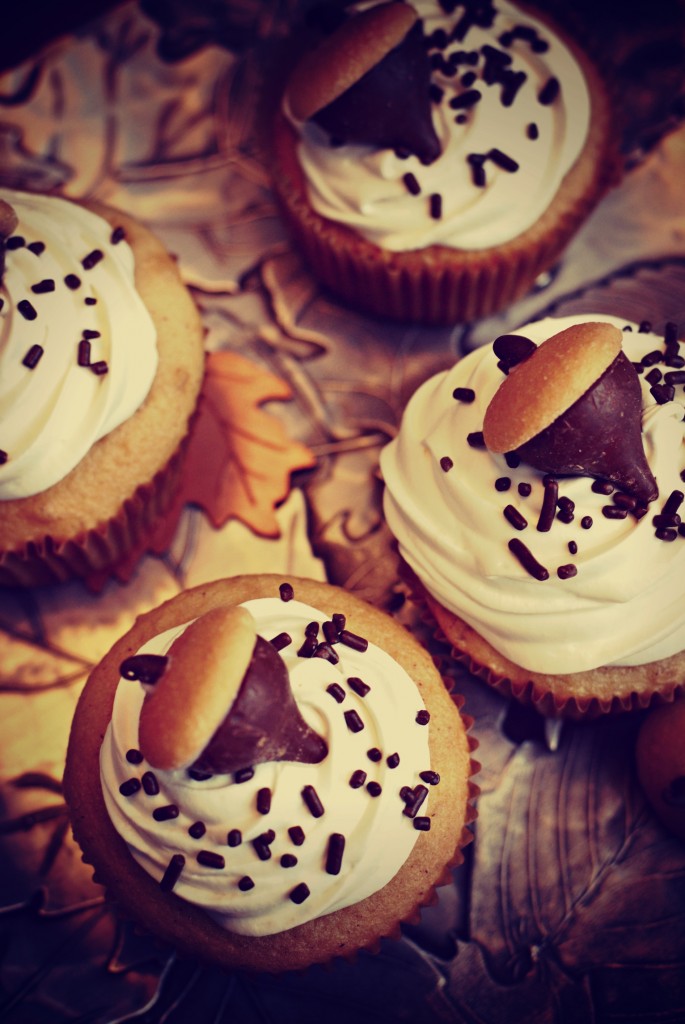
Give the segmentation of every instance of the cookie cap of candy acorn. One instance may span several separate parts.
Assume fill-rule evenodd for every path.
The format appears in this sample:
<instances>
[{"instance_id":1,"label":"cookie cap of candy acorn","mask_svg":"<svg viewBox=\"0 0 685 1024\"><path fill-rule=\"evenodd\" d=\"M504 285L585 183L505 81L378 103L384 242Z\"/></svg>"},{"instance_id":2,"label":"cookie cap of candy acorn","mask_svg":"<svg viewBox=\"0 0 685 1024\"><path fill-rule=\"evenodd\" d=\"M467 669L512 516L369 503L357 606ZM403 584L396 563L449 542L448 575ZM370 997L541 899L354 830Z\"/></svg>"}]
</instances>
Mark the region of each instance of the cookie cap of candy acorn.
<instances>
[{"instance_id":1,"label":"cookie cap of candy acorn","mask_svg":"<svg viewBox=\"0 0 685 1024\"><path fill-rule=\"evenodd\" d=\"M483 432L486 447L496 453L515 452L525 462L546 473L562 475L587 475L608 480L619 489L647 504L658 496L657 484L647 462L642 441L642 392L637 372L622 350L622 334L614 325L598 322L575 324L555 335L512 368L488 406L484 419Z\"/></svg>"},{"instance_id":2,"label":"cookie cap of candy acorn","mask_svg":"<svg viewBox=\"0 0 685 1024\"><path fill-rule=\"evenodd\" d=\"M165 770L189 767L202 772L225 773L264 762L285 760L316 764L327 755L327 743L309 727L300 714L291 690L287 668L274 646L257 635L254 620L247 610L238 606L222 606L209 611L191 623L172 644L166 658L151 657L158 667L156 672L145 672L145 655L136 655L122 663L122 675L149 683L139 719L139 749L153 767Z\"/></svg>"},{"instance_id":3,"label":"cookie cap of candy acorn","mask_svg":"<svg viewBox=\"0 0 685 1024\"><path fill-rule=\"evenodd\" d=\"M423 163L430 163L440 155L441 146L433 125L429 91L431 71L421 26L413 7L397 0L352 15L299 62L288 83L286 97L291 113L300 121L313 120L338 140L394 149L417 155Z\"/></svg>"}]
</instances>

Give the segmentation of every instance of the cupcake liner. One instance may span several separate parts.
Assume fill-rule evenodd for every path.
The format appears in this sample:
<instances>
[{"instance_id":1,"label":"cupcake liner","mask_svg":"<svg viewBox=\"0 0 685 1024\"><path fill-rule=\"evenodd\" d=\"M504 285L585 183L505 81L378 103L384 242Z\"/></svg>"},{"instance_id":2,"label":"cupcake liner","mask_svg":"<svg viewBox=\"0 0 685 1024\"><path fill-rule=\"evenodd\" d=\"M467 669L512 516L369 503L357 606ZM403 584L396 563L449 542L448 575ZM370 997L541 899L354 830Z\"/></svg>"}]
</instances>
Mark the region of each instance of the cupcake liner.
<instances>
[{"instance_id":1,"label":"cupcake liner","mask_svg":"<svg viewBox=\"0 0 685 1024\"><path fill-rule=\"evenodd\" d=\"M73 538L63 540L47 535L39 541L31 541L21 550L0 552L0 586L28 587L60 583L76 578L84 578L107 571L121 561L134 549L141 546L159 521L169 509L180 484L187 438L168 462L149 483L140 485L131 497L125 500L116 516Z\"/></svg>"},{"instance_id":2,"label":"cupcake liner","mask_svg":"<svg viewBox=\"0 0 685 1024\"><path fill-rule=\"evenodd\" d=\"M681 660L685 668L685 653L643 666L613 668L609 666L585 672L546 677L526 670L504 659L485 640L458 617L444 608L427 591L408 565L402 561L400 570L402 579L409 589L411 599L421 610L427 622L434 626L436 639L450 645L452 658L504 696L531 706L545 717L551 717L588 720L605 715L646 709L652 706L671 703L685 695L685 672L680 671L677 682L673 677ZM485 662L484 652L492 653L493 662L502 666L501 672ZM595 693L573 693L573 686L582 686L585 691L595 683Z\"/></svg>"}]
</instances>

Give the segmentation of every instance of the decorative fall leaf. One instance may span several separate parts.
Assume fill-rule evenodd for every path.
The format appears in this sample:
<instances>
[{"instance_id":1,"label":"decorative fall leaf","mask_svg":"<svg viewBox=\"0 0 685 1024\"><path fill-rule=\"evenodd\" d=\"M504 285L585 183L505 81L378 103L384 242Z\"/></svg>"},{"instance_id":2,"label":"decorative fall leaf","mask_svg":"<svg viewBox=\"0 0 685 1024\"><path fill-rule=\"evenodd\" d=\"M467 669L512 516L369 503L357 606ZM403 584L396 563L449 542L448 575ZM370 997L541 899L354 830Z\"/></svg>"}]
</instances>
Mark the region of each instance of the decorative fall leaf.
<instances>
[{"instance_id":1,"label":"decorative fall leaf","mask_svg":"<svg viewBox=\"0 0 685 1024\"><path fill-rule=\"evenodd\" d=\"M314 456L306 446L288 438L284 424L260 407L266 401L290 399L293 395L287 383L234 352L222 351L209 355L201 405L190 442L182 488L182 501L202 506L214 527L220 527L231 518L237 518L261 537L278 537L279 531L274 508L287 496L292 471L314 466Z\"/></svg>"}]
</instances>

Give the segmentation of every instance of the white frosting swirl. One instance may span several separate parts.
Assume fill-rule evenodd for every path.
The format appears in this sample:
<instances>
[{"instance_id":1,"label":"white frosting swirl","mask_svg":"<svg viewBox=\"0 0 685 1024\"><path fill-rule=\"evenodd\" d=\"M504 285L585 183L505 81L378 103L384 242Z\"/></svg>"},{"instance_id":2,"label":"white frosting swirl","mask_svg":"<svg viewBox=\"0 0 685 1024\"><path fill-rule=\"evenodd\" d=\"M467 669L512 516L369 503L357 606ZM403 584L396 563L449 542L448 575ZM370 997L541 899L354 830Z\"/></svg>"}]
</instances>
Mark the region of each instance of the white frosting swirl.
<instances>
[{"instance_id":1,"label":"white frosting swirl","mask_svg":"<svg viewBox=\"0 0 685 1024\"><path fill-rule=\"evenodd\" d=\"M138 718L144 694L141 684L121 679L117 690L111 722L101 749L101 776L105 801L113 824L143 868L155 879L161 879L173 854L183 854L186 863L173 892L208 911L229 931L250 935L274 934L360 901L390 881L408 857L419 835L399 793L401 787L422 784L418 774L430 768L427 728L416 723L416 714L425 707L418 690L408 674L384 651L370 643L365 653L337 643L338 663L296 656L308 623L327 619L320 611L294 600L258 599L243 603L256 620L258 633L267 640L286 630L294 642L280 652L289 672L291 686L299 708L308 723L327 741L329 753L318 766L287 762L258 764L250 780L237 784L231 775L217 775L206 781L194 781L186 771L155 771L160 793L150 797L142 790L127 798L118 791L122 783L151 769L147 763L133 765L126 760L127 751L138 746ZM324 871L330 834L341 833L346 841L339 875ZM184 625L153 638L140 651L164 654ZM322 817L313 818L302 797L303 787L313 785L325 809ZM275 833L269 860L260 860L251 841L271 828ZM202 849L225 857L223 869L205 868L195 859ZM161 822L153 820L153 809L172 804L179 808L178 818ZM271 790L271 809L265 816L256 809L257 792L265 786ZM347 727L343 712L356 710L365 727L356 733ZM288 896L302 882L310 889L310 896L298 906ZM361 678L371 689L362 698L346 683L351 677ZM359 768L367 774L364 786L351 788L350 775ZM300 825L307 839L295 846L287 829ZM338 704L326 688L336 682L345 692L344 702ZM200 820L207 830L199 840L189 836L188 828ZM227 846L227 832L239 828L243 841L236 847ZM281 866L282 855L294 855L298 862L289 868ZM252 879L254 887L244 892L237 885L244 876ZM374 797L365 786L377 781L383 791ZM372 761L366 753L376 747L383 753L380 761ZM386 758L399 753L399 765L390 768ZM426 815L429 795L418 812Z\"/></svg>"},{"instance_id":2,"label":"white frosting swirl","mask_svg":"<svg viewBox=\"0 0 685 1024\"><path fill-rule=\"evenodd\" d=\"M355 230L368 240L390 251L410 251L437 244L468 250L486 249L513 239L533 225L547 209L584 146L590 121L590 98L584 74L567 46L539 21L504 0L497 0L492 27L471 26L462 42L454 40L442 50L431 49L448 59L451 53L465 51L478 56L477 65L459 64L458 75L448 76L434 69L431 80L445 92L441 101L433 104L433 123L443 149L438 160L426 167L414 155L402 160L394 152L361 145L329 146L327 134L313 123L296 125L302 135L297 154L307 182L309 200L318 214ZM495 47L511 58L506 72L526 74L510 106L503 106L501 83L487 84L482 78L484 46ZM436 0L411 0L429 37L438 28L450 33L465 14L461 4L451 15L445 14ZM489 153L495 147L518 164L519 170L510 172L488 159L484 165L486 186L475 185L468 155ZM518 37L506 48L500 38L517 26L531 29L549 48L536 53L527 39ZM480 99L470 108L456 111L449 102L468 89L480 92ZM561 84L555 102L541 105L537 97L552 76ZM431 218L429 198L434 193L442 197L442 217ZM402 178L410 171L422 187L419 195L410 194ZM461 79L473 70L478 77L466 87ZM527 135L530 123L537 127L537 138ZM465 114L464 124L454 120Z\"/></svg>"},{"instance_id":3,"label":"white frosting swirl","mask_svg":"<svg viewBox=\"0 0 685 1024\"><path fill-rule=\"evenodd\" d=\"M386 487L384 501L386 518L405 559L437 602L461 617L507 658L532 671L563 675L604 665L638 665L662 658L685 649L685 603L683 599L685 540L681 535L672 543L657 539L652 519L674 490L684 489L680 474L685 464L682 385L677 387L675 400L658 406L643 375L643 439L646 456L661 492L644 518L607 519L601 509L612 500L592 491L590 477L560 478L559 493L575 502L574 521L567 525L556 519L549 533L535 531L544 491L541 472L523 464L511 470L503 457L468 445L466 435L482 430L484 411L503 378L491 345L467 355L450 370L427 380L409 401L397 438L381 453L381 465ZM515 331L539 344L579 320L608 321L621 329L627 325L621 319L592 314L582 318L547 319ZM622 335L624 350L632 362L663 346L663 339L633 327ZM551 576L543 582L532 578L508 550L507 541L518 535ZM519 534L504 518L503 508L512 503L527 519L529 527ZM475 390L473 403L456 401L452 393L457 386ZM557 567L575 563L578 575L567 579L557 578ZM512 487L504 493L495 489L496 479L509 476ZM525 498L518 493L518 483L530 483L533 491ZM444 472L439 461L444 455L452 459L454 467ZM592 528L584 529L580 523L586 515L592 517ZM578 552L570 555L568 542L576 541Z\"/></svg>"},{"instance_id":4,"label":"white frosting swirl","mask_svg":"<svg viewBox=\"0 0 685 1024\"><path fill-rule=\"evenodd\" d=\"M8 458L0 467L0 500L13 500L42 492L65 477L81 460L95 443L133 414L146 397L157 368L156 328L134 285L134 253L124 240L113 245L111 224L80 205L57 198L1 189L0 196L15 209L19 221L13 237L23 238L26 244L6 250L4 275L0 288L0 447ZM105 363L108 371L102 375L78 363L78 347L84 331L98 333L91 340L91 363ZM43 351L33 370L24 365L24 358L37 345ZM98 250L103 256L90 270L83 267L82 260ZM29 320L21 311L27 301L36 314ZM64 281L72 274L81 284L70 288Z\"/></svg>"}]
</instances>

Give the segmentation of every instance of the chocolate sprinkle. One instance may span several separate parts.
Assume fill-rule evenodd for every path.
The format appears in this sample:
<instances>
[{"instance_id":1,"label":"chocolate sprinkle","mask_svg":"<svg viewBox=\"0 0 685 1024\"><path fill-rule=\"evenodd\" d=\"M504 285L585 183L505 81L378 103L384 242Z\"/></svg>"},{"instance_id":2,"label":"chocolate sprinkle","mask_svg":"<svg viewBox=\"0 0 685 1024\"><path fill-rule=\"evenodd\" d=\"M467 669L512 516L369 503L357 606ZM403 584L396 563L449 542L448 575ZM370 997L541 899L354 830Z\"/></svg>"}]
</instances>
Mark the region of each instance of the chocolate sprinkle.
<instances>
[{"instance_id":1,"label":"chocolate sprinkle","mask_svg":"<svg viewBox=\"0 0 685 1024\"><path fill-rule=\"evenodd\" d=\"M513 506L509 504L504 508L503 513L508 522L516 529L520 531L524 530L528 525L528 523L524 516Z\"/></svg>"},{"instance_id":2,"label":"chocolate sprinkle","mask_svg":"<svg viewBox=\"0 0 685 1024\"><path fill-rule=\"evenodd\" d=\"M225 859L222 855L212 851L202 850L197 853L196 861L203 866L215 869L223 869L225 866Z\"/></svg>"},{"instance_id":3,"label":"chocolate sprinkle","mask_svg":"<svg viewBox=\"0 0 685 1024\"><path fill-rule=\"evenodd\" d=\"M406 804L403 810L403 815L414 818L428 795L428 788L420 783L414 789L412 793L411 798Z\"/></svg>"},{"instance_id":4,"label":"chocolate sprinkle","mask_svg":"<svg viewBox=\"0 0 685 1024\"><path fill-rule=\"evenodd\" d=\"M382 758L382 751L377 747L371 747L367 752L367 757L373 762L379 762Z\"/></svg>"},{"instance_id":5,"label":"chocolate sprinkle","mask_svg":"<svg viewBox=\"0 0 685 1024\"><path fill-rule=\"evenodd\" d=\"M17 303L17 311L28 321L34 321L37 317L37 312L29 300L23 299Z\"/></svg>"},{"instance_id":6,"label":"chocolate sprinkle","mask_svg":"<svg viewBox=\"0 0 685 1024\"><path fill-rule=\"evenodd\" d=\"M144 759L142 754L139 749L134 748L130 748L126 753L126 759L129 763L134 764L140 764Z\"/></svg>"},{"instance_id":7,"label":"chocolate sprinkle","mask_svg":"<svg viewBox=\"0 0 685 1024\"><path fill-rule=\"evenodd\" d=\"M272 855L270 847L270 844L275 837L272 830L269 830L269 832L261 834L252 840L252 845L260 860L264 861L270 859Z\"/></svg>"},{"instance_id":8,"label":"chocolate sprinkle","mask_svg":"<svg viewBox=\"0 0 685 1024\"><path fill-rule=\"evenodd\" d=\"M81 285L81 280L76 274L70 273L65 276L64 281L65 285L71 290L77 290Z\"/></svg>"},{"instance_id":9,"label":"chocolate sprinkle","mask_svg":"<svg viewBox=\"0 0 685 1024\"><path fill-rule=\"evenodd\" d=\"M251 890L254 886L254 882L251 877L246 875L239 880L237 884L239 889L244 892Z\"/></svg>"},{"instance_id":10,"label":"chocolate sprinkle","mask_svg":"<svg viewBox=\"0 0 685 1024\"><path fill-rule=\"evenodd\" d=\"M556 99L560 91L560 85L558 79L551 77L547 81L541 90L538 96L538 100L541 105L547 106L552 104Z\"/></svg>"},{"instance_id":11,"label":"chocolate sprinkle","mask_svg":"<svg viewBox=\"0 0 685 1024\"><path fill-rule=\"evenodd\" d=\"M476 398L474 389L466 387L456 387L452 394L454 399L466 403L472 403Z\"/></svg>"},{"instance_id":12,"label":"chocolate sprinkle","mask_svg":"<svg viewBox=\"0 0 685 1024\"><path fill-rule=\"evenodd\" d=\"M422 831L429 831L431 826L431 819L426 816L418 816L413 819L413 825L415 829Z\"/></svg>"},{"instance_id":13,"label":"chocolate sprinkle","mask_svg":"<svg viewBox=\"0 0 685 1024\"><path fill-rule=\"evenodd\" d=\"M552 477L546 476L544 479L544 495L540 513L537 525L538 532L549 532L553 523L555 514L558 495L558 482Z\"/></svg>"},{"instance_id":14,"label":"chocolate sprinkle","mask_svg":"<svg viewBox=\"0 0 685 1024\"><path fill-rule=\"evenodd\" d=\"M79 366L86 367L90 366L91 348L90 341L84 338L79 341L77 353L77 363Z\"/></svg>"},{"instance_id":15,"label":"chocolate sprinkle","mask_svg":"<svg viewBox=\"0 0 685 1024\"><path fill-rule=\"evenodd\" d=\"M141 787L140 781L137 778L133 777L122 783L119 787L119 791L122 796L129 797L140 791Z\"/></svg>"},{"instance_id":16,"label":"chocolate sprinkle","mask_svg":"<svg viewBox=\"0 0 685 1024\"><path fill-rule=\"evenodd\" d=\"M81 264L84 270L92 270L104 257L103 251L95 249L82 259Z\"/></svg>"},{"instance_id":17,"label":"chocolate sprinkle","mask_svg":"<svg viewBox=\"0 0 685 1024\"><path fill-rule=\"evenodd\" d=\"M153 684L157 681L164 671L168 660L165 656L152 654L137 654L124 659L119 670L122 677L128 680L136 680L142 683Z\"/></svg>"},{"instance_id":18,"label":"chocolate sprinkle","mask_svg":"<svg viewBox=\"0 0 685 1024\"><path fill-rule=\"evenodd\" d=\"M44 354L44 350L42 346L34 343L26 353L22 361L23 365L30 369L34 369Z\"/></svg>"},{"instance_id":19,"label":"chocolate sprinkle","mask_svg":"<svg viewBox=\"0 0 685 1024\"><path fill-rule=\"evenodd\" d=\"M314 818L318 818L324 815L324 807L314 787L310 785L306 785L301 792L305 804Z\"/></svg>"},{"instance_id":20,"label":"chocolate sprinkle","mask_svg":"<svg viewBox=\"0 0 685 1024\"><path fill-rule=\"evenodd\" d=\"M403 175L403 182L409 193L413 195L418 195L421 191L421 186L413 173L409 172Z\"/></svg>"},{"instance_id":21,"label":"chocolate sprinkle","mask_svg":"<svg viewBox=\"0 0 685 1024\"><path fill-rule=\"evenodd\" d=\"M35 294L47 294L55 291L55 281L52 279L44 279L31 286L31 291Z\"/></svg>"},{"instance_id":22,"label":"chocolate sprinkle","mask_svg":"<svg viewBox=\"0 0 685 1024\"><path fill-rule=\"evenodd\" d=\"M197 821L189 826L188 833L191 838L198 839L203 837L206 832L206 825L201 821Z\"/></svg>"},{"instance_id":23,"label":"chocolate sprinkle","mask_svg":"<svg viewBox=\"0 0 685 1024\"><path fill-rule=\"evenodd\" d=\"M367 773L360 769L354 771L349 781L349 786L354 789L361 788L364 784L367 777Z\"/></svg>"},{"instance_id":24,"label":"chocolate sprinkle","mask_svg":"<svg viewBox=\"0 0 685 1024\"><path fill-rule=\"evenodd\" d=\"M348 686L358 695L363 698L370 692L371 687L358 677L348 677L347 682Z\"/></svg>"},{"instance_id":25,"label":"chocolate sprinkle","mask_svg":"<svg viewBox=\"0 0 685 1024\"><path fill-rule=\"evenodd\" d=\"M537 580L544 581L549 578L549 571L537 561L527 547L517 538L511 538L508 543L508 548L526 571Z\"/></svg>"},{"instance_id":26,"label":"chocolate sprinkle","mask_svg":"<svg viewBox=\"0 0 685 1024\"><path fill-rule=\"evenodd\" d=\"M509 477L499 477L495 482L495 489L500 492L504 492L509 490L512 482Z\"/></svg>"},{"instance_id":27,"label":"chocolate sprinkle","mask_svg":"<svg viewBox=\"0 0 685 1024\"><path fill-rule=\"evenodd\" d=\"M246 782L252 779L254 775L254 769L251 765L244 768L240 769L233 774L233 781L238 784Z\"/></svg>"},{"instance_id":28,"label":"chocolate sprinkle","mask_svg":"<svg viewBox=\"0 0 685 1024\"><path fill-rule=\"evenodd\" d=\"M165 892L172 891L180 877L186 860L182 854L174 854L170 859L164 874L159 883L160 889Z\"/></svg>"},{"instance_id":29,"label":"chocolate sprinkle","mask_svg":"<svg viewBox=\"0 0 685 1024\"><path fill-rule=\"evenodd\" d=\"M417 724L422 725L427 725L430 720L430 715L429 711L425 709L420 709L417 713L415 720Z\"/></svg>"},{"instance_id":30,"label":"chocolate sprinkle","mask_svg":"<svg viewBox=\"0 0 685 1024\"><path fill-rule=\"evenodd\" d=\"M90 364L90 368L93 373L99 376L107 374L108 370L108 366L107 362L103 360L98 361Z\"/></svg>"},{"instance_id":31,"label":"chocolate sprinkle","mask_svg":"<svg viewBox=\"0 0 685 1024\"><path fill-rule=\"evenodd\" d=\"M345 721L349 730L354 733L358 733L364 729L364 724L356 710L349 710L344 713Z\"/></svg>"},{"instance_id":32,"label":"chocolate sprinkle","mask_svg":"<svg viewBox=\"0 0 685 1024\"><path fill-rule=\"evenodd\" d=\"M279 594L282 601L287 602L293 599L294 595L294 591L292 585L289 583L285 582L279 585Z\"/></svg>"},{"instance_id":33,"label":"chocolate sprinkle","mask_svg":"<svg viewBox=\"0 0 685 1024\"><path fill-rule=\"evenodd\" d=\"M286 868L291 868L297 865L298 859L295 855L288 853L284 853L280 858L279 862L281 867Z\"/></svg>"},{"instance_id":34,"label":"chocolate sprinkle","mask_svg":"<svg viewBox=\"0 0 685 1024\"><path fill-rule=\"evenodd\" d=\"M387 757L386 760L389 769L394 769L399 766L400 762L400 757L399 753L395 752Z\"/></svg>"},{"instance_id":35,"label":"chocolate sprinkle","mask_svg":"<svg viewBox=\"0 0 685 1024\"><path fill-rule=\"evenodd\" d=\"M344 850L345 848L345 837L340 833L332 833L329 838L326 857L325 872L331 875L338 875L341 869Z\"/></svg>"},{"instance_id":36,"label":"chocolate sprinkle","mask_svg":"<svg viewBox=\"0 0 685 1024\"><path fill-rule=\"evenodd\" d=\"M294 845L301 846L305 840L305 834L303 830L300 826L293 826L287 829L290 838Z\"/></svg>"},{"instance_id":37,"label":"chocolate sprinkle","mask_svg":"<svg viewBox=\"0 0 685 1024\"><path fill-rule=\"evenodd\" d=\"M382 791L381 785L376 781L372 781L368 783L366 788L369 795L375 798L381 795Z\"/></svg>"},{"instance_id":38,"label":"chocolate sprinkle","mask_svg":"<svg viewBox=\"0 0 685 1024\"><path fill-rule=\"evenodd\" d=\"M321 642L317 644L315 651L314 649L313 657L322 658L333 664L337 664L340 661L339 656L329 642ZM340 639L342 640L342 635Z\"/></svg>"},{"instance_id":39,"label":"chocolate sprinkle","mask_svg":"<svg viewBox=\"0 0 685 1024\"><path fill-rule=\"evenodd\" d=\"M256 804L258 812L263 815L268 814L271 808L271 791L267 786L258 791L256 800Z\"/></svg>"},{"instance_id":40,"label":"chocolate sprinkle","mask_svg":"<svg viewBox=\"0 0 685 1024\"><path fill-rule=\"evenodd\" d=\"M484 436L482 431L468 433L466 440L470 447L477 448L485 448Z\"/></svg>"},{"instance_id":41,"label":"chocolate sprinkle","mask_svg":"<svg viewBox=\"0 0 685 1024\"><path fill-rule=\"evenodd\" d=\"M436 771L430 770L426 770L419 773L419 777L425 782L430 785L435 785L439 784L440 780L440 775Z\"/></svg>"},{"instance_id":42,"label":"chocolate sprinkle","mask_svg":"<svg viewBox=\"0 0 685 1024\"><path fill-rule=\"evenodd\" d=\"M438 193L432 193L429 198L429 208L430 218L437 220L442 218L442 196Z\"/></svg>"},{"instance_id":43,"label":"chocolate sprinkle","mask_svg":"<svg viewBox=\"0 0 685 1024\"><path fill-rule=\"evenodd\" d=\"M341 643L353 649L358 652L363 652L367 650L368 646L368 640L365 638L348 630L343 628L340 632L339 637Z\"/></svg>"},{"instance_id":44,"label":"chocolate sprinkle","mask_svg":"<svg viewBox=\"0 0 685 1024\"><path fill-rule=\"evenodd\" d=\"M448 456L442 456L439 461L440 466L443 471L446 472L452 469L454 464L452 459Z\"/></svg>"},{"instance_id":45,"label":"chocolate sprinkle","mask_svg":"<svg viewBox=\"0 0 685 1024\"><path fill-rule=\"evenodd\" d=\"M156 796L160 791L159 783L154 773L150 771L146 771L142 777L142 785L145 793L149 796Z\"/></svg>"},{"instance_id":46,"label":"chocolate sprinkle","mask_svg":"<svg viewBox=\"0 0 685 1024\"><path fill-rule=\"evenodd\" d=\"M310 895L310 891L306 883L301 883L293 889L289 895L292 902L298 905L303 903Z\"/></svg>"},{"instance_id":47,"label":"chocolate sprinkle","mask_svg":"<svg viewBox=\"0 0 685 1024\"><path fill-rule=\"evenodd\" d=\"M564 580L577 576L577 567L570 563L568 564L562 565L557 568L557 575L559 579Z\"/></svg>"},{"instance_id":48,"label":"chocolate sprinkle","mask_svg":"<svg viewBox=\"0 0 685 1024\"><path fill-rule=\"evenodd\" d=\"M242 844L242 832L238 829L231 829L227 834L227 846L234 848Z\"/></svg>"},{"instance_id":49,"label":"chocolate sprinkle","mask_svg":"<svg viewBox=\"0 0 685 1024\"><path fill-rule=\"evenodd\" d=\"M179 809L174 803L157 808L153 812L153 819L159 822L172 820L178 817Z\"/></svg>"},{"instance_id":50,"label":"chocolate sprinkle","mask_svg":"<svg viewBox=\"0 0 685 1024\"><path fill-rule=\"evenodd\" d=\"M602 507L602 514L609 519L625 519L628 514L628 509L623 509L615 505L606 505Z\"/></svg>"},{"instance_id":51,"label":"chocolate sprinkle","mask_svg":"<svg viewBox=\"0 0 685 1024\"><path fill-rule=\"evenodd\" d=\"M327 686L326 691L328 693L332 696L337 703L341 703L345 700L346 694L343 688L338 683L333 683Z\"/></svg>"},{"instance_id":52,"label":"chocolate sprinkle","mask_svg":"<svg viewBox=\"0 0 685 1024\"><path fill-rule=\"evenodd\" d=\"M593 524L593 520L591 516L587 515L581 519L580 524L583 529L587 530L591 528Z\"/></svg>"},{"instance_id":53,"label":"chocolate sprinkle","mask_svg":"<svg viewBox=\"0 0 685 1024\"><path fill-rule=\"evenodd\" d=\"M8 461L9 457L8 453L4 450L0 449L0 465L3 465Z\"/></svg>"}]
</instances>

